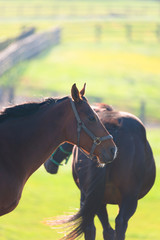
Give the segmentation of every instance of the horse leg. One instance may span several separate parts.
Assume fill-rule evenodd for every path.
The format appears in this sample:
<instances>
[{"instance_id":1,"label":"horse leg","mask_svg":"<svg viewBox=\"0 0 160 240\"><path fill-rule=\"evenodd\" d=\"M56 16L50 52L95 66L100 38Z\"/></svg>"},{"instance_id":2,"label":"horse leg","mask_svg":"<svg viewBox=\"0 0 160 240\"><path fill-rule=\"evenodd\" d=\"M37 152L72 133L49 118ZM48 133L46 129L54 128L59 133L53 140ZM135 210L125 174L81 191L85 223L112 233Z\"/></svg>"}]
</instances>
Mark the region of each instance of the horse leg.
<instances>
[{"instance_id":1,"label":"horse leg","mask_svg":"<svg viewBox=\"0 0 160 240\"><path fill-rule=\"evenodd\" d=\"M120 210L118 215L116 219L115 237L115 240L124 240L125 238L125 233L127 229L128 223L128 221L135 212L137 207L137 198L134 196L128 196L123 199L121 204L120 206Z\"/></svg>"},{"instance_id":2,"label":"horse leg","mask_svg":"<svg viewBox=\"0 0 160 240\"><path fill-rule=\"evenodd\" d=\"M106 208L106 205L101 205L101 206L98 211L97 214L98 217L102 225L103 229L103 236L104 240L114 240L114 231L111 226L109 222L108 215Z\"/></svg>"},{"instance_id":3,"label":"horse leg","mask_svg":"<svg viewBox=\"0 0 160 240\"><path fill-rule=\"evenodd\" d=\"M94 227L94 222L92 221L93 222L89 222L88 225L85 230L84 234L85 240L95 240L96 232L95 225Z\"/></svg>"},{"instance_id":4,"label":"horse leg","mask_svg":"<svg viewBox=\"0 0 160 240\"><path fill-rule=\"evenodd\" d=\"M88 222L84 232L84 239L87 240L95 240L96 233L95 224L94 226L94 221L90 221L92 222ZM83 205L85 200L85 196L82 192L81 190L81 199L80 204L82 208L82 204Z\"/></svg>"}]
</instances>

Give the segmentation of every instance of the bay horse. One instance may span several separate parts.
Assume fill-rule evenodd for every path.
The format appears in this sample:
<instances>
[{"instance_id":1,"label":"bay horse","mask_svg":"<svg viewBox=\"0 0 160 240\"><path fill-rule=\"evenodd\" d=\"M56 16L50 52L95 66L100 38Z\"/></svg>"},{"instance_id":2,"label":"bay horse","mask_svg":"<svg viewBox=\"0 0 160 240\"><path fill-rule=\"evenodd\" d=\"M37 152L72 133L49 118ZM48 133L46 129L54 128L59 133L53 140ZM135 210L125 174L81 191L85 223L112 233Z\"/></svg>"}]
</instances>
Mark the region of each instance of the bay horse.
<instances>
[{"instance_id":1,"label":"bay horse","mask_svg":"<svg viewBox=\"0 0 160 240\"><path fill-rule=\"evenodd\" d=\"M95 154L100 162L109 162L114 159L116 151L116 147L113 141L112 137L104 127L94 111L91 108L84 96L85 90L85 86L80 92L74 83L71 90L71 94L72 98L67 96L63 98L57 99L50 98L41 102L28 103L7 108L0 113L0 193L0 215L3 215L12 211L17 206L20 199L23 188L27 180L49 157L54 150L61 144L66 141L73 144L76 144L83 149L86 154L90 154L92 158Z\"/></svg>"},{"instance_id":2,"label":"bay horse","mask_svg":"<svg viewBox=\"0 0 160 240\"><path fill-rule=\"evenodd\" d=\"M94 110L96 111L100 119L107 129L112 135L118 149L117 156L113 162L105 165L104 167L97 167L97 161L93 159L92 161L84 155L78 147L74 147L68 143L65 143L61 146L66 153L73 148L73 156L72 171L75 182L81 192L80 209L78 213L68 220L68 222L74 222L72 231L65 237L62 239L76 239L84 233L85 240L95 240L96 230L94 223L94 217L97 215L103 227L103 240L124 240L129 220L136 211L138 200L145 196L153 186L155 179L155 164L151 148L146 136L146 131L144 126L138 118L131 114L125 112L115 111L109 105L103 104L99 104ZM119 212L115 221L115 230L113 230L109 222L107 210L106 208L107 204L115 204L119 206ZM64 153L58 148L54 158L58 165L64 158ZM45 167L48 172L57 168L55 164L50 159L45 163ZM62 220L60 220L58 224L67 222ZM53 224L57 224L56 220ZM66 154L65 157L69 155Z\"/></svg>"}]
</instances>

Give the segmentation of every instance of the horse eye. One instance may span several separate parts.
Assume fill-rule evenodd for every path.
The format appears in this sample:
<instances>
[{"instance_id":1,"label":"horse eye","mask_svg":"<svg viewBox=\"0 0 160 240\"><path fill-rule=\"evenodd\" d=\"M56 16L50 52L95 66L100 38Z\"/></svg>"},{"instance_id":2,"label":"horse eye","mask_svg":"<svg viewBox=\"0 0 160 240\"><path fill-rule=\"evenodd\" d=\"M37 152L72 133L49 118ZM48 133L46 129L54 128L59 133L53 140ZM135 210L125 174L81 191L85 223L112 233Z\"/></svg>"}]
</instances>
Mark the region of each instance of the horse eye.
<instances>
[{"instance_id":1,"label":"horse eye","mask_svg":"<svg viewBox=\"0 0 160 240\"><path fill-rule=\"evenodd\" d=\"M94 116L90 116L87 118L91 121L96 121L96 118Z\"/></svg>"}]
</instances>

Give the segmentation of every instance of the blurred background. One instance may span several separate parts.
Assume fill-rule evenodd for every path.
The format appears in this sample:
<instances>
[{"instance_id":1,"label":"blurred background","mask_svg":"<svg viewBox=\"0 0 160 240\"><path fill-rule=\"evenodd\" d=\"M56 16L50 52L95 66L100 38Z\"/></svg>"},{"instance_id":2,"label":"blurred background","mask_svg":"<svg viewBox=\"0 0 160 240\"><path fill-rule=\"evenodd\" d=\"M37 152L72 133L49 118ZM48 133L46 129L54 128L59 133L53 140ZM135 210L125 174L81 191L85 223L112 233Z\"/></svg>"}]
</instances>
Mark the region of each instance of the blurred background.
<instances>
[{"instance_id":1,"label":"blurred background","mask_svg":"<svg viewBox=\"0 0 160 240\"><path fill-rule=\"evenodd\" d=\"M160 113L159 109L160 97L160 1L142 0L61 0L0 0L0 109L9 105L35 100L45 97L53 97L69 95L72 84L77 83L78 89L82 88L84 83L87 82L86 95L90 103L99 102L108 103L118 110L131 112L140 118L147 127L147 134L153 149L157 167L157 179L154 188L144 199L140 201L138 210L130 221L127 236L127 240L148 239L160 240L159 224L160 202L160 184L159 180L160 158ZM30 178L24 190L20 204L15 211L0 218L0 240L36 239L41 240L57 239L63 235L43 224L43 219L74 210L79 207L79 193L72 180L70 163L67 167L60 169L58 176L49 176L42 167ZM117 213L117 207L110 207L110 219L113 226L115 217ZM97 239L102 239L100 224L97 222L98 228Z\"/></svg>"}]
</instances>

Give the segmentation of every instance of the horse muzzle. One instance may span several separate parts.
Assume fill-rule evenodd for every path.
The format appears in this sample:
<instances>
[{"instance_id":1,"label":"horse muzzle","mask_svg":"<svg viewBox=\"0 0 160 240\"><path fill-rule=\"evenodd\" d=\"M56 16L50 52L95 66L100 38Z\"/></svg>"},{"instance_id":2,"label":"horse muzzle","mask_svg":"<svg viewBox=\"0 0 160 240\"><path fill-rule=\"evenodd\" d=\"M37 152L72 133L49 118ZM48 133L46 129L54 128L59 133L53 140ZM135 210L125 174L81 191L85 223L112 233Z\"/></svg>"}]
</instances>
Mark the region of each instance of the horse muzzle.
<instances>
[{"instance_id":1,"label":"horse muzzle","mask_svg":"<svg viewBox=\"0 0 160 240\"><path fill-rule=\"evenodd\" d=\"M109 151L105 149L102 149L99 156L99 162L103 164L107 164L113 162L117 155L117 147L115 146L116 147L111 147L109 150Z\"/></svg>"}]
</instances>

